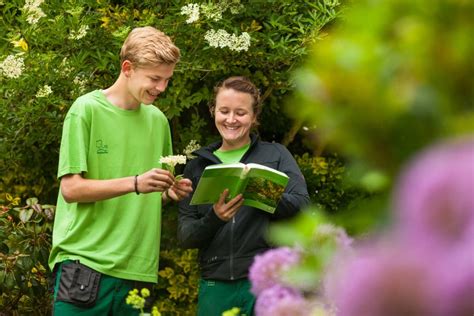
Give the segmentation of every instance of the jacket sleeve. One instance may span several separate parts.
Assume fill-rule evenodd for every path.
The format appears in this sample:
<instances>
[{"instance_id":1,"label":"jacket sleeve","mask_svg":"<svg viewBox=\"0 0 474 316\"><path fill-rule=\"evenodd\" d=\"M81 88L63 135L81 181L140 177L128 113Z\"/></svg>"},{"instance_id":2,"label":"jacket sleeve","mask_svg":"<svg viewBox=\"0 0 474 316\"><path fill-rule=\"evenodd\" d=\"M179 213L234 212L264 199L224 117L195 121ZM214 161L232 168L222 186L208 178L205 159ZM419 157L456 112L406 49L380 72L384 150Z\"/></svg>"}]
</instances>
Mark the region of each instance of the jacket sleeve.
<instances>
[{"instance_id":1,"label":"jacket sleeve","mask_svg":"<svg viewBox=\"0 0 474 316\"><path fill-rule=\"evenodd\" d=\"M189 204L192 198L192 193L190 196L179 202L178 225L178 241L183 248L202 248L209 245L217 231L227 223L216 216L211 204L205 213L205 215L198 211L198 206ZM184 171L184 177L192 180L193 184L193 188L195 191L199 176L193 176L191 171L196 164L193 163L196 161L191 161L186 167Z\"/></svg>"},{"instance_id":2,"label":"jacket sleeve","mask_svg":"<svg viewBox=\"0 0 474 316\"><path fill-rule=\"evenodd\" d=\"M306 183L304 177L299 168L295 160L287 148L280 144L276 144L280 154L280 158L278 170L283 172L289 176L289 181L275 212L271 217L275 219L281 219L290 217L295 215L303 208L310 204L310 200Z\"/></svg>"}]
</instances>

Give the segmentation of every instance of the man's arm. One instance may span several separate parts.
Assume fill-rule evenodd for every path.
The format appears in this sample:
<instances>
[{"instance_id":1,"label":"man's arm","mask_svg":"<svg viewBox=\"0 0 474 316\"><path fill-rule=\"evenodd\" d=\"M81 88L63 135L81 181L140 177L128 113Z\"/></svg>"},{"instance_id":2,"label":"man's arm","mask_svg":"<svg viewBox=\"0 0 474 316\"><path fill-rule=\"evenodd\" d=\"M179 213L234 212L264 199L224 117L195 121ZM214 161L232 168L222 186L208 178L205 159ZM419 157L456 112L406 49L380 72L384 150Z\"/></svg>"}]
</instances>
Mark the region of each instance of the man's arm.
<instances>
[{"instance_id":1,"label":"man's arm","mask_svg":"<svg viewBox=\"0 0 474 316\"><path fill-rule=\"evenodd\" d=\"M85 203L98 201L112 198L123 195L128 193L135 192L135 176L104 180L90 179L86 179L80 174L66 174L61 179L61 192L66 202L70 203L79 202ZM139 193L164 192L174 184L174 177L169 171L161 169L155 168L137 177L137 189Z\"/></svg>"}]
</instances>

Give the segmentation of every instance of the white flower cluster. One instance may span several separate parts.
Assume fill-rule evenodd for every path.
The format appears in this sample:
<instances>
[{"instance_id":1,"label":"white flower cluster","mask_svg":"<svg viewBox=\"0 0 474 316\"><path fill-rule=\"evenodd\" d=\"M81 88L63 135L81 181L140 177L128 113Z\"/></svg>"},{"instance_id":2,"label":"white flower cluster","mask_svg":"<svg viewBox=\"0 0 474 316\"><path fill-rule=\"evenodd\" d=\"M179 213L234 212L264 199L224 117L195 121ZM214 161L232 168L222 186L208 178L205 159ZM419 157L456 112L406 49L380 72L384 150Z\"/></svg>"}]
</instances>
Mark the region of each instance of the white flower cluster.
<instances>
[{"instance_id":1,"label":"white flower cluster","mask_svg":"<svg viewBox=\"0 0 474 316\"><path fill-rule=\"evenodd\" d=\"M27 16L27 22L33 25L37 23L41 18L46 16L46 15L39 6L45 1L43 0L26 0L23 9L26 12Z\"/></svg>"},{"instance_id":2,"label":"white flower cluster","mask_svg":"<svg viewBox=\"0 0 474 316\"><path fill-rule=\"evenodd\" d=\"M20 77L25 67L23 58L17 55L9 55L7 58L0 63L0 74L1 74L8 78L12 78L12 79Z\"/></svg>"},{"instance_id":3,"label":"white flower cluster","mask_svg":"<svg viewBox=\"0 0 474 316\"><path fill-rule=\"evenodd\" d=\"M188 19L185 21L189 24L195 22L199 19L201 12L208 20L218 21L222 19L222 14L229 9L232 14L238 14L242 10L243 6L240 2L240 0L220 0L217 4L213 3L201 4L201 5L193 3L188 4L181 8L181 15L187 15Z\"/></svg>"},{"instance_id":4,"label":"white flower cluster","mask_svg":"<svg viewBox=\"0 0 474 316\"><path fill-rule=\"evenodd\" d=\"M219 5L220 4L207 3L209 4L202 4L201 7L203 15L208 19L212 20L217 22L218 21L222 19L222 15L225 10L225 8L224 7Z\"/></svg>"},{"instance_id":5,"label":"white flower cluster","mask_svg":"<svg viewBox=\"0 0 474 316\"><path fill-rule=\"evenodd\" d=\"M40 88L36 94L37 99L38 98L42 98L47 96L52 93L52 90L50 86L48 85L44 85L44 86Z\"/></svg>"},{"instance_id":6,"label":"white flower cluster","mask_svg":"<svg viewBox=\"0 0 474 316\"><path fill-rule=\"evenodd\" d=\"M86 25L82 25L79 30L75 30L71 31L68 37L69 39L78 40L86 36L87 32L87 31L89 28L90 27Z\"/></svg>"},{"instance_id":7,"label":"white flower cluster","mask_svg":"<svg viewBox=\"0 0 474 316\"><path fill-rule=\"evenodd\" d=\"M184 155L169 155L171 156L161 157L159 161L159 162L163 164L166 164L172 167L173 167L178 164L185 164L186 162L186 156Z\"/></svg>"},{"instance_id":8,"label":"white flower cluster","mask_svg":"<svg viewBox=\"0 0 474 316\"><path fill-rule=\"evenodd\" d=\"M69 61L68 61L67 57L64 57L60 65L56 70L55 68L55 72L62 74L64 76L66 76L70 74L74 71L74 67L71 66Z\"/></svg>"},{"instance_id":9,"label":"white flower cluster","mask_svg":"<svg viewBox=\"0 0 474 316\"><path fill-rule=\"evenodd\" d=\"M231 50L236 51L247 51L250 46L250 41L251 37L247 32L243 32L240 36L234 34L230 34L226 31L222 29L216 31L212 29L206 32L205 37L211 47L216 47L223 48L227 47Z\"/></svg>"},{"instance_id":10,"label":"white flower cluster","mask_svg":"<svg viewBox=\"0 0 474 316\"><path fill-rule=\"evenodd\" d=\"M75 85L75 89L73 90L77 90L78 93L81 94L85 92L87 83L87 79L86 79L82 76L79 75L74 78L73 83Z\"/></svg>"},{"instance_id":11,"label":"white flower cluster","mask_svg":"<svg viewBox=\"0 0 474 316\"><path fill-rule=\"evenodd\" d=\"M197 4L191 3L181 8L181 15L187 15L188 17L187 21L185 22L189 24L192 23L198 20L200 15L199 9L199 5Z\"/></svg>"},{"instance_id":12,"label":"white flower cluster","mask_svg":"<svg viewBox=\"0 0 474 316\"><path fill-rule=\"evenodd\" d=\"M199 143L197 143L197 141L193 139L189 143L185 148L183 151L183 152L186 156L188 159L192 159L196 157L192 154L192 152L200 148L201 147Z\"/></svg>"}]
</instances>

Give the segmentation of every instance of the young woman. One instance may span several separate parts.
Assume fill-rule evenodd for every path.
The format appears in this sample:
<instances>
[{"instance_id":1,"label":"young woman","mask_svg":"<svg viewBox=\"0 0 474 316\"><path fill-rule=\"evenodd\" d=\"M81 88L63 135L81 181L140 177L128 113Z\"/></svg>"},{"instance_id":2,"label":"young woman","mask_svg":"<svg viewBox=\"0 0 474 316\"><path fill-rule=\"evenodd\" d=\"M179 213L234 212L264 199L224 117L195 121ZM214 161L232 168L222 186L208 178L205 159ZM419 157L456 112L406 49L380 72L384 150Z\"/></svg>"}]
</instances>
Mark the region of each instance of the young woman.
<instances>
[{"instance_id":1,"label":"young woman","mask_svg":"<svg viewBox=\"0 0 474 316\"><path fill-rule=\"evenodd\" d=\"M258 123L258 116L261 110L259 90L246 77L230 77L215 87L215 101L210 105L210 111L222 139L218 142L202 148L192 153L198 157L188 162L183 175L192 181L195 188L205 167L214 164L235 162L258 163L281 171L289 176L289 182L274 214L271 214L255 208L243 205L243 197L239 195L225 203L228 193L225 189L218 202L213 205L203 205L193 206L189 205L192 195L184 199L179 203L179 217L178 238L184 248L199 248L199 260L201 271L198 304L198 315L205 316L221 315L223 311L236 307L240 308L243 315L252 315L255 298L250 292L250 283L247 277L249 268L253 261L254 256L267 250L271 247L265 239L265 234L270 222L296 215L309 201L305 180L291 154L283 145L261 141L251 131Z\"/></svg>"}]
</instances>

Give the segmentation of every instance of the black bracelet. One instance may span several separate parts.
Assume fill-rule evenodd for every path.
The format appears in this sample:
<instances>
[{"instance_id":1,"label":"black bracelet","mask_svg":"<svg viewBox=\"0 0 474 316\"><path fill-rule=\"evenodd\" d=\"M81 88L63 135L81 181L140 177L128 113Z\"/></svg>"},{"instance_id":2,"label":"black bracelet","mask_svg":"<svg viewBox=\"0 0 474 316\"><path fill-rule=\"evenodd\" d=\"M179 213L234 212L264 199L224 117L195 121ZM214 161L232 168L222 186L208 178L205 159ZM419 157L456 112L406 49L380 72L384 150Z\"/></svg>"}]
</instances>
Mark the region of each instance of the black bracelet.
<instances>
[{"instance_id":1,"label":"black bracelet","mask_svg":"<svg viewBox=\"0 0 474 316\"><path fill-rule=\"evenodd\" d=\"M135 175L134 182L135 193L138 195L141 193L138 191L138 175Z\"/></svg>"}]
</instances>

